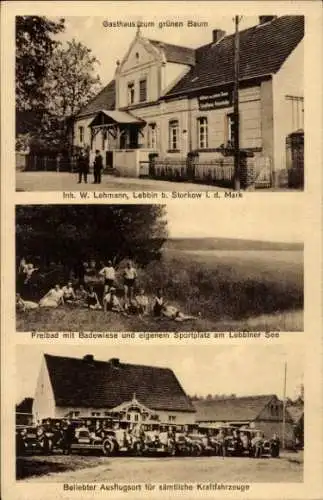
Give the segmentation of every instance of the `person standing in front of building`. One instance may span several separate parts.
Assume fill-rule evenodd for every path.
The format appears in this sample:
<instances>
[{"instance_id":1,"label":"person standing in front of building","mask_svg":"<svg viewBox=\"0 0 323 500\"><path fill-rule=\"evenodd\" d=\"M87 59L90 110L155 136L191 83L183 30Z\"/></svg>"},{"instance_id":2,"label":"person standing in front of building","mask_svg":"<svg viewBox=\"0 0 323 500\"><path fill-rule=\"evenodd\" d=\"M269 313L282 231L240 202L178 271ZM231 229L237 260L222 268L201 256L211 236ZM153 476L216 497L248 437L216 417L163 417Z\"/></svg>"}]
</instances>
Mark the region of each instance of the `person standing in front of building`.
<instances>
[{"instance_id":1,"label":"person standing in front of building","mask_svg":"<svg viewBox=\"0 0 323 500\"><path fill-rule=\"evenodd\" d=\"M93 163L94 175L94 184L100 184L101 182L101 177L103 166L103 160L102 155L101 155L99 150L96 150L95 154L94 165Z\"/></svg>"},{"instance_id":2,"label":"person standing in front of building","mask_svg":"<svg viewBox=\"0 0 323 500\"><path fill-rule=\"evenodd\" d=\"M84 178L84 182L87 183L87 177L89 168L88 159L87 155L83 149L82 148L77 158L78 176L78 183L82 183L82 175Z\"/></svg>"}]
</instances>

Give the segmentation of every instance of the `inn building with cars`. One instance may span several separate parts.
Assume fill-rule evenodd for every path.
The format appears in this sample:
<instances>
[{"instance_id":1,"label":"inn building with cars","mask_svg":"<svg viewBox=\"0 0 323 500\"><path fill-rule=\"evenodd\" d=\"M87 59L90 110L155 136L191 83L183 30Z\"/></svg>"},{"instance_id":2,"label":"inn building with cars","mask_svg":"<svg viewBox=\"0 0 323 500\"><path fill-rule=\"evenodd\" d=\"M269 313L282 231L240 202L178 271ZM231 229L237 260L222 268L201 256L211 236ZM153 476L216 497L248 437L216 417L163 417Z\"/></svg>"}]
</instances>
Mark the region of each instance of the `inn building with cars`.
<instances>
[{"instance_id":1,"label":"inn building with cars","mask_svg":"<svg viewBox=\"0 0 323 500\"><path fill-rule=\"evenodd\" d=\"M191 402L174 373L171 369L150 366L122 363L118 358L113 358L107 361L99 361L89 354L80 359L45 354L41 366L36 387L32 410L34 421L37 422L47 418L71 418L106 417L130 423L153 423L187 425L195 423L195 410Z\"/></svg>"},{"instance_id":2,"label":"inn building with cars","mask_svg":"<svg viewBox=\"0 0 323 500\"><path fill-rule=\"evenodd\" d=\"M194 175L201 178L218 177L220 165L232 170L232 160L225 152L233 146L234 130L233 92L234 88L234 34L228 35L218 28L210 32L210 42L195 49L166 43L144 37L139 29L122 61L117 61L114 79L75 116L73 131L73 146L89 148L91 159L97 149L101 152L106 169L124 176L150 175L151 158L158 170L158 164L166 166L166 170L180 176L188 158L194 157ZM304 16L259 16L259 24L239 32L239 138L240 148L252 157L256 180L272 185L277 185L288 169L295 166L294 159L302 154L298 149L296 157L292 149L294 137L302 136L304 127Z\"/></svg>"}]
</instances>

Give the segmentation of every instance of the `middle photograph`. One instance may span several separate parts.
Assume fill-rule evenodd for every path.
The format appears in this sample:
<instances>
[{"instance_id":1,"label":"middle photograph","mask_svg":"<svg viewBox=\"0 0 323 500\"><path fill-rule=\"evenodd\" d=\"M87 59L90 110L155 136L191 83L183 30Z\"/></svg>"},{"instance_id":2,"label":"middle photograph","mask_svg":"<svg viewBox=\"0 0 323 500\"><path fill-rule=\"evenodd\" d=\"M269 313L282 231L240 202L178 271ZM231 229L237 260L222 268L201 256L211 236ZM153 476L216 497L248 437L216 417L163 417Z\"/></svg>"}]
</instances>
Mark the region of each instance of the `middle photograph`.
<instances>
[{"instance_id":1,"label":"middle photograph","mask_svg":"<svg viewBox=\"0 0 323 500\"><path fill-rule=\"evenodd\" d=\"M173 203L166 206L154 204L84 205L17 205L16 211L16 331L153 331L167 332L178 331L303 331L303 244L301 240L301 223L294 210L281 210L272 206L256 211L249 205L215 205Z\"/></svg>"}]
</instances>

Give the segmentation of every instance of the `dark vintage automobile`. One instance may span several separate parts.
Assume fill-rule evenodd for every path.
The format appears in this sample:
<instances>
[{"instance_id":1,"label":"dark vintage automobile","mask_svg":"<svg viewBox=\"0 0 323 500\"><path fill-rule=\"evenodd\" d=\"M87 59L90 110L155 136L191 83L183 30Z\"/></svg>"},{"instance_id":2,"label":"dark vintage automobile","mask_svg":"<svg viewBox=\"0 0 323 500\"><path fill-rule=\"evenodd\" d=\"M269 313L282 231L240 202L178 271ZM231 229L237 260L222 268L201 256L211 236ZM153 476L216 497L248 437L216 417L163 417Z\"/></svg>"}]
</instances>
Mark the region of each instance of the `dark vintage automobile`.
<instances>
[{"instance_id":1,"label":"dark vintage automobile","mask_svg":"<svg viewBox=\"0 0 323 500\"><path fill-rule=\"evenodd\" d=\"M174 456L176 452L175 442L172 434L171 434L166 430L161 427L154 426L154 430L144 431L143 442L143 446L142 453L145 455L157 455Z\"/></svg>"},{"instance_id":2,"label":"dark vintage automobile","mask_svg":"<svg viewBox=\"0 0 323 500\"><path fill-rule=\"evenodd\" d=\"M50 444L48 439L43 429L35 426L24 426L16 429L16 451L17 455L36 454L48 454L50 451Z\"/></svg>"}]
</instances>

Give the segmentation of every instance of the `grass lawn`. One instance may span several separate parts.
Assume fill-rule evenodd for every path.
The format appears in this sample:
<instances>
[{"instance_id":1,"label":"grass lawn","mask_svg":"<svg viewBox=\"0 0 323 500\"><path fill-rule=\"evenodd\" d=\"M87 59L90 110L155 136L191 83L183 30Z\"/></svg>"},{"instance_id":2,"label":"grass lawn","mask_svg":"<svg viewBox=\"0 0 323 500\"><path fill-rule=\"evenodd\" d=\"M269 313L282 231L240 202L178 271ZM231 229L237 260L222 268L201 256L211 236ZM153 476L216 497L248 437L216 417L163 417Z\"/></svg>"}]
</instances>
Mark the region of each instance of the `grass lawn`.
<instances>
[{"instance_id":1,"label":"grass lawn","mask_svg":"<svg viewBox=\"0 0 323 500\"><path fill-rule=\"evenodd\" d=\"M192 331L228 331L233 330L260 331L302 331L303 324L303 253L298 251L200 251L165 250L162 262L151 264L138 275L140 283L152 298L156 288L163 288L165 296L169 302L177 306L184 312L199 317L195 320L190 320L183 323L165 319L159 320L152 317L141 318L100 311L90 311L86 309L74 309L66 306L55 310L38 310L17 314L17 331Z\"/></svg>"}]
</instances>

